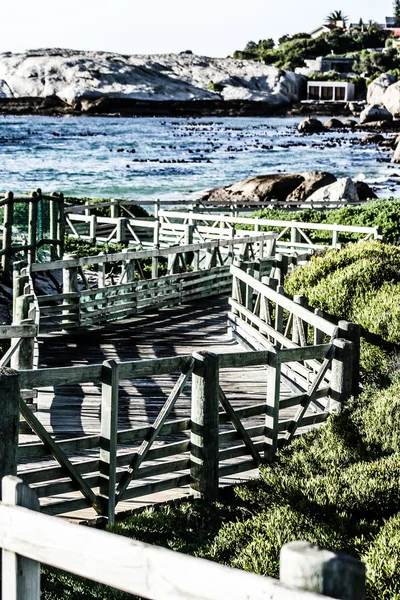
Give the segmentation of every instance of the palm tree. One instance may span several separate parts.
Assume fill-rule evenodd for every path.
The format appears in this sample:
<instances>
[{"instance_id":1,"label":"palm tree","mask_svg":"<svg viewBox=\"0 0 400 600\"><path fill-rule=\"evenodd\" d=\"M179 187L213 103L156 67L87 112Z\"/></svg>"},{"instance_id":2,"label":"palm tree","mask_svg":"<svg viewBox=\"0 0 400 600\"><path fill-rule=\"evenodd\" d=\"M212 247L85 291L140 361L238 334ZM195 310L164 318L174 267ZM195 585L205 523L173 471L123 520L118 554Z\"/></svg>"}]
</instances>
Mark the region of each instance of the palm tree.
<instances>
[{"instance_id":1,"label":"palm tree","mask_svg":"<svg viewBox=\"0 0 400 600\"><path fill-rule=\"evenodd\" d=\"M337 11L332 11L326 18L327 23L332 25L336 25L338 21L342 21L344 25L345 25L348 19L348 16L344 15L344 13L340 10L335 10Z\"/></svg>"}]
</instances>

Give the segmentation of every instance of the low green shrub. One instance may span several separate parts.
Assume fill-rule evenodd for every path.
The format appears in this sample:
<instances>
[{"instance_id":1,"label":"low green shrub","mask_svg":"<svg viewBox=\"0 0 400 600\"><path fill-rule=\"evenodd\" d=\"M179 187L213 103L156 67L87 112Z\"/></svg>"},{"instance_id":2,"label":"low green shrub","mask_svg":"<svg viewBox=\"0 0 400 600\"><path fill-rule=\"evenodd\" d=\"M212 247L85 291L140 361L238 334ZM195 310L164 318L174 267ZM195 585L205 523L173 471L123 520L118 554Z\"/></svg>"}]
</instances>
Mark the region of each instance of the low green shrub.
<instances>
[{"instance_id":1,"label":"low green shrub","mask_svg":"<svg viewBox=\"0 0 400 600\"><path fill-rule=\"evenodd\" d=\"M400 600L400 579L399 575L400 569L400 512L387 521L381 528L378 534L372 542L362 558L367 565L367 583L368 597L372 599L381 598L396 600Z\"/></svg>"}]
</instances>

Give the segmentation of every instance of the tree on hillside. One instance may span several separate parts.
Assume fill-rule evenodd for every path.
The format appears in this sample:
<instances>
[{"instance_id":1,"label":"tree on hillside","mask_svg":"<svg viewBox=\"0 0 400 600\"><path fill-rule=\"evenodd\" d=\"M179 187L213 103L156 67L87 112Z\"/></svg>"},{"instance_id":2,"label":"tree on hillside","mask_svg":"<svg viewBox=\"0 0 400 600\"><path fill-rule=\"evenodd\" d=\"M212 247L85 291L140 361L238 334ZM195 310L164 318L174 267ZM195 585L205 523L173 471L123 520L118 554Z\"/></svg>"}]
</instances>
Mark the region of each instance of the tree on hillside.
<instances>
[{"instance_id":1,"label":"tree on hillside","mask_svg":"<svg viewBox=\"0 0 400 600\"><path fill-rule=\"evenodd\" d=\"M326 21L327 23L332 25L336 25L338 21L342 21L344 25L345 25L348 19L348 16L344 15L344 14L341 10L337 10L332 12L326 17Z\"/></svg>"},{"instance_id":2,"label":"tree on hillside","mask_svg":"<svg viewBox=\"0 0 400 600\"><path fill-rule=\"evenodd\" d=\"M400 27L400 0L394 0L393 5L393 10L394 24L396 27Z\"/></svg>"}]
</instances>

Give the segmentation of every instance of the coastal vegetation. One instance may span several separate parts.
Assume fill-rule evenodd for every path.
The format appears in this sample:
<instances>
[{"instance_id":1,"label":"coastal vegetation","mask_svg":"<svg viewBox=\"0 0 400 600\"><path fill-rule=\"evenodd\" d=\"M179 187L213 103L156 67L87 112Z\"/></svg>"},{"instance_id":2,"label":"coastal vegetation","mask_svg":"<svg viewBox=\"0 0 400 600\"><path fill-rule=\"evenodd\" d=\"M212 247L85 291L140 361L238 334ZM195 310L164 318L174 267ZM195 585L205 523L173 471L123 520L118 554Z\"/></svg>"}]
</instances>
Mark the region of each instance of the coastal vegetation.
<instances>
[{"instance_id":1,"label":"coastal vegetation","mask_svg":"<svg viewBox=\"0 0 400 600\"><path fill-rule=\"evenodd\" d=\"M232 57L239 59L246 59L259 61L289 70L305 66L305 59L312 59L322 56L329 56L333 55L353 58L355 63L363 56L364 63L366 49L384 47L391 34L390 32L381 28L378 24L372 22L367 25L362 24L351 29L344 29L336 28L325 32L314 38L309 33L299 33L291 36L285 35L279 38L277 47L271 46L270 40L261 40L257 43L249 42L243 50L237 50ZM397 58L392 52L387 59L383 56L378 60L385 62L385 66L378 64L383 69L397 67ZM373 52L374 67L378 59Z\"/></svg>"}]
</instances>

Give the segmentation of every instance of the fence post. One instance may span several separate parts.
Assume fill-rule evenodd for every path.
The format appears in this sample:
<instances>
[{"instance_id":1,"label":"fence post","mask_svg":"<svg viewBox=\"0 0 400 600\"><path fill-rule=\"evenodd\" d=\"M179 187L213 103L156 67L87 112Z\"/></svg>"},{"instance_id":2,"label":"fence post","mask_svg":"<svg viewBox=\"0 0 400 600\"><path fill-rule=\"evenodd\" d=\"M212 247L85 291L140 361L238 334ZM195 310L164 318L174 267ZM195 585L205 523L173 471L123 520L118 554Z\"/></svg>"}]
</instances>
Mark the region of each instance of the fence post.
<instances>
[{"instance_id":1,"label":"fence post","mask_svg":"<svg viewBox=\"0 0 400 600\"><path fill-rule=\"evenodd\" d=\"M21 338L19 346L14 354L11 358L11 366L13 369L20 370L33 369L35 337L30 338ZM33 324L34 322L28 318L30 308L33 301L33 295L23 295L16 298L15 307L15 312L13 324L18 325L25 323Z\"/></svg>"},{"instance_id":2,"label":"fence post","mask_svg":"<svg viewBox=\"0 0 400 600\"><path fill-rule=\"evenodd\" d=\"M264 456L267 461L273 461L276 455L278 443L279 404L280 394L280 378L281 366L277 349L274 348L268 352L268 365L267 388L266 413L265 424L264 449Z\"/></svg>"},{"instance_id":3,"label":"fence post","mask_svg":"<svg viewBox=\"0 0 400 600\"><path fill-rule=\"evenodd\" d=\"M317 345L322 344L323 340L323 332L316 328L315 326L314 331L314 345ZM314 308L314 313L316 316L323 317L324 315L322 310L318 308Z\"/></svg>"},{"instance_id":4,"label":"fence post","mask_svg":"<svg viewBox=\"0 0 400 600\"><path fill-rule=\"evenodd\" d=\"M20 390L19 376L16 370L4 367L0 367L0 479L6 475L16 475L17 469L18 434L19 424L19 412Z\"/></svg>"},{"instance_id":5,"label":"fence post","mask_svg":"<svg viewBox=\"0 0 400 600\"><path fill-rule=\"evenodd\" d=\"M332 360L332 371L330 393L329 412L340 412L343 405L352 395L354 359L354 347L352 342L344 339L333 339L334 352L334 356Z\"/></svg>"},{"instance_id":6,"label":"fence post","mask_svg":"<svg viewBox=\"0 0 400 600\"><path fill-rule=\"evenodd\" d=\"M153 248L157 251L157 255L152 257L151 270L152 274L152 278L154 279L158 278L159 268L159 247L158 245Z\"/></svg>"},{"instance_id":7,"label":"fence post","mask_svg":"<svg viewBox=\"0 0 400 600\"><path fill-rule=\"evenodd\" d=\"M63 268L63 294L67 294L74 293L78 292L78 266L72 266ZM62 312L66 317L66 322L70 322L69 315L73 318L74 312L68 309ZM78 261L78 256L71 254L64 257L65 260L69 260ZM79 324L79 298L76 303L77 305L77 324ZM65 304L75 304L75 300L71 302L71 300L67 298L64 301Z\"/></svg>"},{"instance_id":8,"label":"fence post","mask_svg":"<svg viewBox=\"0 0 400 600\"><path fill-rule=\"evenodd\" d=\"M27 253L28 259L28 263L31 264L36 262L37 236L38 205L38 203L41 198L41 191L39 188L36 192L32 192L30 201L29 202L29 208L28 231L28 242L29 248Z\"/></svg>"},{"instance_id":9,"label":"fence post","mask_svg":"<svg viewBox=\"0 0 400 600\"><path fill-rule=\"evenodd\" d=\"M50 238L52 241L50 249L51 256L51 260L55 260L60 257L60 255L55 243L56 240L60 242L58 235L59 232L58 229L60 214L60 209L57 195L53 192L51 195L51 198L49 202L50 214Z\"/></svg>"},{"instance_id":10,"label":"fence post","mask_svg":"<svg viewBox=\"0 0 400 600\"><path fill-rule=\"evenodd\" d=\"M10 551L3 550L2 563L3 561L2 578L2 593L0 596L4 600L40 600L40 563L27 558ZM2 501L9 506L20 506L32 510L40 511L38 499L34 491L20 479L14 476L6 476L2 481Z\"/></svg>"},{"instance_id":11,"label":"fence post","mask_svg":"<svg viewBox=\"0 0 400 600\"><path fill-rule=\"evenodd\" d=\"M111 218L119 218L120 214L120 212L119 203L117 199L111 199L110 214Z\"/></svg>"},{"instance_id":12,"label":"fence post","mask_svg":"<svg viewBox=\"0 0 400 600\"><path fill-rule=\"evenodd\" d=\"M286 544L282 547L280 555L280 582L286 586L295 590L300 590L312 592L341 600L365 600L365 565L357 559L343 553L336 553L313 545L304 541L294 541Z\"/></svg>"},{"instance_id":13,"label":"fence post","mask_svg":"<svg viewBox=\"0 0 400 600\"><path fill-rule=\"evenodd\" d=\"M219 482L219 404L219 355L205 351L192 353L195 363L192 380L191 427L191 436L190 459L191 488L201 497L206 504L210 504L217 499Z\"/></svg>"},{"instance_id":14,"label":"fence post","mask_svg":"<svg viewBox=\"0 0 400 600\"><path fill-rule=\"evenodd\" d=\"M135 267L135 261L131 259L128 258L123 261L124 267L124 275L122 279L122 283L130 283L134 281ZM131 251L127 248L122 251L122 252L127 254Z\"/></svg>"},{"instance_id":15,"label":"fence post","mask_svg":"<svg viewBox=\"0 0 400 600\"><path fill-rule=\"evenodd\" d=\"M106 263L104 262L99 262L97 265L97 278L98 276L97 287L101 288L105 287L105 277ZM97 254L100 258L100 256L105 256L105 252L101 252Z\"/></svg>"},{"instance_id":16,"label":"fence post","mask_svg":"<svg viewBox=\"0 0 400 600\"><path fill-rule=\"evenodd\" d=\"M160 239L160 220L159 215L160 201L156 200L154 204L154 220L153 243L154 247L159 247Z\"/></svg>"},{"instance_id":17,"label":"fence post","mask_svg":"<svg viewBox=\"0 0 400 600\"><path fill-rule=\"evenodd\" d=\"M12 249L12 230L14 218L14 207L13 200L14 196L12 192L10 191L6 193L5 198L7 201L4 206L3 227L3 242L2 247L5 252L2 258L2 263L4 276L9 280L11 273L12 255L11 257Z\"/></svg>"},{"instance_id":18,"label":"fence post","mask_svg":"<svg viewBox=\"0 0 400 600\"><path fill-rule=\"evenodd\" d=\"M338 324L339 330L339 337L343 338L352 342L353 344L353 349L352 392L353 396L358 396L359 392L359 382L360 360L360 356L361 332L360 325L350 322L341 319Z\"/></svg>"},{"instance_id":19,"label":"fence post","mask_svg":"<svg viewBox=\"0 0 400 600\"><path fill-rule=\"evenodd\" d=\"M117 243L123 243L127 241L126 228L126 226L128 219L123 217L119 217L117 220L116 242Z\"/></svg>"},{"instance_id":20,"label":"fence post","mask_svg":"<svg viewBox=\"0 0 400 600\"><path fill-rule=\"evenodd\" d=\"M58 196L59 200L58 207L59 213L59 217L57 227L57 238L60 242L59 251L59 256L60 260L63 257L64 253L65 228L65 222L64 201L64 197L61 192Z\"/></svg>"},{"instance_id":21,"label":"fence post","mask_svg":"<svg viewBox=\"0 0 400 600\"><path fill-rule=\"evenodd\" d=\"M20 385L19 376L16 370L4 367L0 367L0 481L7 475L17 475L17 469L18 437L19 427L19 417ZM2 559L3 557L0 549L0 576L2 577L3 572ZM8 590L0 599L9 600ZM2 491L0 487L0 500L2 500ZM2 583L1 590L3 587L3 580Z\"/></svg>"},{"instance_id":22,"label":"fence post","mask_svg":"<svg viewBox=\"0 0 400 600\"><path fill-rule=\"evenodd\" d=\"M292 341L299 345L307 345L308 328L307 324L294 314L293 316L293 322ZM296 304L300 305L301 307L308 308L308 301L306 296L302 295L294 295L293 300ZM302 340L301 329L303 330L304 336L304 340ZM304 344L301 342L304 341Z\"/></svg>"},{"instance_id":23,"label":"fence post","mask_svg":"<svg viewBox=\"0 0 400 600\"><path fill-rule=\"evenodd\" d=\"M102 373L102 391L101 414L100 455L100 496L102 500L102 511L107 517L109 523L113 523L115 515L116 483L116 477L117 433L118 407L119 365L115 360L112 360L103 362Z\"/></svg>"}]
</instances>

